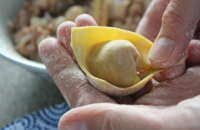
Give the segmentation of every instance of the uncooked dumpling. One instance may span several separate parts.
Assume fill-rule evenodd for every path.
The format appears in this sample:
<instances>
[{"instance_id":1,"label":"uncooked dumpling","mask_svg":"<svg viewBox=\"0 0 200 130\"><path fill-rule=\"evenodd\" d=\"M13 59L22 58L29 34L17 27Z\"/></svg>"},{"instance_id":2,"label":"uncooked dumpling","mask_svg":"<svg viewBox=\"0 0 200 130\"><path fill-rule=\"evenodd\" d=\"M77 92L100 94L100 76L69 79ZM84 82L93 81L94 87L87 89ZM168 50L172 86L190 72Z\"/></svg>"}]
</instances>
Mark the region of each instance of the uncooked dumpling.
<instances>
[{"instance_id":1,"label":"uncooked dumpling","mask_svg":"<svg viewBox=\"0 0 200 130\"><path fill-rule=\"evenodd\" d=\"M78 62L81 68L87 76L91 84L98 89L110 95L115 96L123 96L131 94L139 90L156 74L164 69L159 69L152 66L149 61L148 58L149 51L152 46L151 42L142 36L133 32L111 27L104 27L90 26L88 27L76 27L72 28L71 37L71 46Z\"/></svg>"}]
</instances>

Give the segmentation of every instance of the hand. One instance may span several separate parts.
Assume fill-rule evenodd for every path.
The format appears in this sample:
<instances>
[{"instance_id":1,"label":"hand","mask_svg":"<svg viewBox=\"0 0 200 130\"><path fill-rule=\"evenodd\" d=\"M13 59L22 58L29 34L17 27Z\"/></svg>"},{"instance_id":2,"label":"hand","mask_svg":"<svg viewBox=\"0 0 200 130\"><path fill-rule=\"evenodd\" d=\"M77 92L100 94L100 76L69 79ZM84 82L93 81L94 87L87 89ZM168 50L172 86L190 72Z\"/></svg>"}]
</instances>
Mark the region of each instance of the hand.
<instances>
[{"instance_id":1,"label":"hand","mask_svg":"<svg viewBox=\"0 0 200 130\"><path fill-rule=\"evenodd\" d=\"M195 0L191 1L187 0L154 0L150 5L144 17L141 21L137 30L137 32L143 35L152 41L156 41L150 52L149 58L152 64L157 67L166 68L174 64L185 52L188 47L189 43L194 42L190 40L195 38L200 40L200 12L199 4L200 6L200 0Z\"/></svg>"},{"instance_id":2,"label":"hand","mask_svg":"<svg viewBox=\"0 0 200 130\"><path fill-rule=\"evenodd\" d=\"M191 1L185 0L154 0L149 6L147 10L136 31L150 40L156 42L150 52L149 58L152 64L158 67L164 68L171 67L163 72L155 76L156 81L161 81L173 79L177 78L185 72L185 66L181 65L170 67L172 65L186 52L188 55L187 61L187 65L192 66L200 64L200 57L198 56L200 51L199 47L200 45L200 14L198 13L200 10L197 6L200 5L200 1L198 0Z\"/></svg>"},{"instance_id":3,"label":"hand","mask_svg":"<svg viewBox=\"0 0 200 130\"><path fill-rule=\"evenodd\" d=\"M157 108L149 106L137 105L129 106L131 105L127 105L105 104L107 103L89 105L82 107L73 109L68 112L64 114L60 120L59 126L60 130L196 130L200 128L199 120L200 118L200 106L199 104L200 100L200 96L187 100L185 100L174 106L166 108Z\"/></svg>"},{"instance_id":4,"label":"hand","mask_svg":"<svg viewBox=\"0 0 200 130\"><path fill-rule=\"evenodd\" d=\"M39 47L39 51L42 59L48 70L67 102L72 108L79 107L68 112L62 117L59 124L61 129L74 129L79 127L93 129L144 129L181 129L198 128L199 122L195 117L200 117L200 106L195 104L195 103L200 101L200 96L195 97L195 98L183 101L182 100L198 95L200 92L199 83L200 85L199 77L200 67L195 67L189 68L184 75L176 79L164 82L158 83L154 81L148 83L144 89L132 95L118 99L116 98L112 98L97 90L89 84L83 72L78 67L69 44L70 44L70 35L71 27L91 25L96 26L97 24L91 16L85 15L81 15L76 19L75 23L71 22L66 22L60 25L57 31L57 39L51 38L43 40ZM117 105L117 103L123 103L134 104L134 102L142 105ZM111 104L97 104L80 107L79 106L96 103L100 103L102 102L106 102ZM171 107L162 107L165 106L169 106L171 105L176 105ZM192 52L195 49L192 49L188 52ZM149 106L145 106L141 104L151 105ZM188 124L188 120L193 123ZM150 90L154 87L153 91ZM159 107L152 107L157 106Z\"/></svg>"},{"instance_id":5,"label":"hand","mask_svg":"<svg viewBox=\"0 0 200 130\"><path fill-rule=\"evenodd\" d=\"M68 21L63 23L58 27L57 32L57 39L53 38L48 38L42 41L39 46L39 52L42 60L54 81L60 90L63 96L69 105L72 108L81 106L94 103L105 102L116 103L115 101L105 94L99 91L92 86L88 81L84 73L80 69L75 58L71 48L70 46L71 36L71 28L73 27L88 26L86 25L93 26L97 26L97 24L95 20L90 16L85 14L86 15L82 15L76 19L75 23L73 22Z\"/></svg>"}]
</instances>

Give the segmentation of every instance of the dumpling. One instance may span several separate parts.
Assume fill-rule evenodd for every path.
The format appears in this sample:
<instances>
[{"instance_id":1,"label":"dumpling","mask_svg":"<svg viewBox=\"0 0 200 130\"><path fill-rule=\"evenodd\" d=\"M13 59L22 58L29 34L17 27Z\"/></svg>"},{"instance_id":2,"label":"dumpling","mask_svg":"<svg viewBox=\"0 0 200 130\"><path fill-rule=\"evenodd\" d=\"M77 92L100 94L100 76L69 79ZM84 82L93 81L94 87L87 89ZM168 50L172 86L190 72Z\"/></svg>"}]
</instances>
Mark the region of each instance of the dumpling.
<instances>
[{"instance_id":1,"label":"dumpling","mask_svg":"<svg viewBox=\"0 0 200 130\"><path fill-rule=\"evenodd\" d=\"M151 65L148 59L148 55L149 51L153 44L148 40L142 36L133 32L111 27L89 26L87 27L73 27L71 34L71 46L75 56L81 68L85 73L88 79L93 86L102 91L112 96L124 96L129 95L139 90L156 74L164 69L156 68Z\"/></svg>"}]
</instances>

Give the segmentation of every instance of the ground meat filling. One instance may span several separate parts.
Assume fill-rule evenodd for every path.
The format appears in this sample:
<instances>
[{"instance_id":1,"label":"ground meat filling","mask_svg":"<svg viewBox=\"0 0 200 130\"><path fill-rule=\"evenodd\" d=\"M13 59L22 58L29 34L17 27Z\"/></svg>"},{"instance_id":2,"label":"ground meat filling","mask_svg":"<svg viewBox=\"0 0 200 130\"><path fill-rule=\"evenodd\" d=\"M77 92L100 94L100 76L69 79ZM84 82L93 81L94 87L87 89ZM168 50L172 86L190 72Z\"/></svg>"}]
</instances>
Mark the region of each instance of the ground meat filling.
<instances>
[{"instance_id":1,"label":"ground meat filling","mask_svg":"<svg viewBox=\"0 0 200 130\"><path fill-rule=\"evenodd\" d=\"M138 24L146 9L151 1L152 0L27 0L23 5L18 14L16 19L12 23L12 27L14 31L14 35L13 38L15 43L16 49L21 55L29 59L34 61L41 62L37 49L39 44L44 38L51 37L55 37L56 33L56 29L58 25L67 20L74 21L77 16L81 14L86 13L92 15L96 20L99 25L116 27L132 31L136 31L135 30Z\"/></svg>"}]
</instances>

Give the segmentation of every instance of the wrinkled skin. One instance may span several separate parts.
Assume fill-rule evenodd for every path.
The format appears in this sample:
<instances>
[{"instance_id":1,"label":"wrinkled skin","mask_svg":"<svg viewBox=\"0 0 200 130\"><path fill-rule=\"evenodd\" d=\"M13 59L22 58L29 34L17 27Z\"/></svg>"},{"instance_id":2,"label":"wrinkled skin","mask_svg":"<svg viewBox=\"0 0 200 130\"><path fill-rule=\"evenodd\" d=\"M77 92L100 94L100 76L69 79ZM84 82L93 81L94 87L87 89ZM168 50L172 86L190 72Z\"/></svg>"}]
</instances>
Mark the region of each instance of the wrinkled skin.
<instances>
[{"instance_id":1,"label":"wrinkled skin","mask_svg":"<svg viewBox=\"0 0 200 130\"><path fill-rule=\"evenodd\" d=\"M200 0L193 0L192 2L188 0L171 0L169 4L169 0L153 0L144 17L141 21L138 27L137 32L156 43L151 51L149 58L152 64L159 67L170 67L170 68L154 77L155 80L150 81L142 90L132 95L119 98L113 98L99 91L91 86L84 74L77 65L77 62L70 47L70 35L71 27L92 26L97 26L96 22L91 16L83 14L76 18L75 22L65 22L60 25L57 30L57 39L49 38L42 41L39 47L40 55L50 74L68 103L73 109L63 115L59 123L59 129L63 130L66 129L96 129L107 129L111 130L126 129L126 130L133 129L172 129L181 130L196 129L200 128L199 120L200 120L200 79L200 37L198 27L199 14L200 8L194 8L200 5ZM158 39L164 36L174 42L174 48L164 46L164 49L160 47L160 51L156 52L157 44ZM176 62L185 51L188 56L186 66L182 65L171 67L171 64ZM173 49L173 52L166 61L157 60L164 56ZM191 37L186 37L182 32L190 32L195 29L196 30ZM152 53L162 53L158 57L152 56ZM173 23L177 26L172 27ZM193 39L195 35L196 40ZM159 6L159 8L154 8Z\"/></svg>"}]
</instances>

